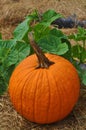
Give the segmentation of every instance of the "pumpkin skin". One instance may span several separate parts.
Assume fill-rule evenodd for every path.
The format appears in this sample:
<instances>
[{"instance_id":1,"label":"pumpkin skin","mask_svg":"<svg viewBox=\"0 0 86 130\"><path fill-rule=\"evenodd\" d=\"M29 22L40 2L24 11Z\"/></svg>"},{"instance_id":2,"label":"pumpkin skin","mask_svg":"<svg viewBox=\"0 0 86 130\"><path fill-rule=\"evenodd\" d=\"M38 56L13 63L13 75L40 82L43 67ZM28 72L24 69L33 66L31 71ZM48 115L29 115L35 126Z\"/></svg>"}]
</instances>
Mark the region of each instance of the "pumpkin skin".
<instances>
[{"instance_id":1,"label":"pumpkin skin","mask_svg":"<svg viewBox=\"0 0 86 130\"><path fill-rule=\"evenodd\" d=\"M60 56L55 55L51 54L45 54L48 59L54 62L55 63L48 68L49 69L42 68L36 69L37 65L38 64L36 54L32 55L23 60L15 69L10 79L9 86L9 91L10 97L15 109L24 117L30 121L42 124L47 124L55 122L63 119L64 118L71 112L77 101L79 96L80 87L80 83L78 75L76 70L74 66L67 60Z\"/></svg>"}]
</instances>

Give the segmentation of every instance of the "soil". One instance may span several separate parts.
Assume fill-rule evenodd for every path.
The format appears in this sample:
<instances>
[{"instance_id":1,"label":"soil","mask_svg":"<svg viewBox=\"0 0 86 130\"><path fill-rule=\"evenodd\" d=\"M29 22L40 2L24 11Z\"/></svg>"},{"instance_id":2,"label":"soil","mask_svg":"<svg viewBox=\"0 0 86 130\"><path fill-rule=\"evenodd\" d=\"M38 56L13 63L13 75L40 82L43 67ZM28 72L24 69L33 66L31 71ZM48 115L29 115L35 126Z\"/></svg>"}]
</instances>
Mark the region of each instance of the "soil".
<instances>
[{"instance_id":1,"label":"soil","mask_svg":"<svg viewBox=\"0 0 86 130\"><path fill-rule=\"evenodd\" d=\"M49 9L53 9L59 13L63 14L66 17L71 15L76 14L78 20L86 20L86 0L44 0L32 0L34 1L26 0L0 0L0 31L2 34L3 39L8 39L12 38L12 33L14 29L19 23L23 21L25 17L29 14L35 9L36 9L41 13L42 13ZM9 97L9 93L7 91L4 95L0 96L0 130L86 130L86 88L85 86L81 86L80 95L79 99L76 105L71 113L63 120L59 122L54 123L49 125L50 124L45 125L41 125L34 123L30 122L17 113L13 107ZM77 31L76 27L71 29L62 29L63 32L67 34L72 33Z\"/></svg>"}]
</instances>

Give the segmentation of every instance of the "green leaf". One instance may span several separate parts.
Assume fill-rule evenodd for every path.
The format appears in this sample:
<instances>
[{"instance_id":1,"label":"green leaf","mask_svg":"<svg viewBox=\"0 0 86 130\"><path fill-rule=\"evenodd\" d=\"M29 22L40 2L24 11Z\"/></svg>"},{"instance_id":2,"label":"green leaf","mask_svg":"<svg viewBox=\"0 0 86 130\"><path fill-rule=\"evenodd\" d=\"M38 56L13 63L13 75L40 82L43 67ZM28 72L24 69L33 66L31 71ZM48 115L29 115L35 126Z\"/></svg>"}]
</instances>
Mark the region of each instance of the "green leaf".
<instances>
[{"instance_id":1,"label":"green leaf","mask_svg":"<svg viewBox=\"0 0 86 130\"><path fill-rule=\"evenodd\" d=\"M20 24L19 24L15 30L14 29L13 35L16 40L22 40L25 36L29 30L29 21L31 20L27 19L25 20Z\"/></svg>"},{"instance_id":2,"label":"green leaf","mask_svg":"<svg viewBox=\"0 0 86 130\"><path fill-rule=\"evenodd\" d=\"M28 56L29 56L30 52L30 44L28 44L22 41L17 41L17 43L15 47L15 50L16 48L18 55L17 53L18 57L18 61L15 63L17 64L22 61L22 60Z\"/></svg>"},{"instance_id":3,"label":"green leaf","mask_svg":"<svg viewBox=\"0 0 86 130\"><path fill-rule=\"evenodd\" d=\"M72 55L73 57L78 59L79 61L83 63L84 62L86 61L86 49L84 48L80 45L74 45L72 48Z\"/></svg>"},{"instance_id":4,"label":"green leaf","mask_svg":"<svg viewBox=\"0 0 86 130\"><path fill-rule=\"evenodd\" d=\"M16 41L14 40L5 40L7 41L3 40L0 40L0 63L4 64L2 65L6 67L11 65L15 63L16 63L17 59L17 53L15 49L14 51L14 46L16 45Z\"/></svg>"},{"instance_id":5,"label":"green leaf","mask_svg":"<svg viewBox=\"0 0 86 130\"><path fill-rule=\"evenodd\" d=\"M78 31L77 36L78 40L81 41L86 40L86 29L82 28L83 27L78 27Z\"/></svg>"},{"instance_id":6,"label":"green leaf","mask_svg":"<svg viewBox=\"0 0 86 130\"><path fill-rule=\"evenodd\" d=\"M16 40L15 39L5 40L0 39L0 48L5 48L5 47L9 48L13 47L16 43Z\"/></svg>"},{"instance_id":7,"label":"green leaf","mask_svg":"<svg viewBox=\"0 0 86 130\"><path fill-rule=\"evenodd\" d=\"M55 36L60 38L61 39L68 39L66 35L60 30L58 29L54 28L50 31L50 35L51 34Z\"/></svg>"},{"instance_id":8,"label":"green leaf","mask_svg":"<svg viewBox=\"0 0 86 130\"><path fill-rule=\"evenodd\" d=\"M61 41L58 37L48 34L50 35L48 35L44 37L38 41L38 45L41 47L44 52L46 52L56 54L61 55L67 52L68 51L68 47L66 43L62 44L64 43L61 43Z\"/></svg>"},{"instance_id":9,"label":"green leaf","mask_svg":"<svg viewBox=\"0 0 86 130\"><path fill-rule=\"evenodd\" d=\"M0 40L0 94L5 93L3 92L7 89L8 85L9 79L13 71L17 64L30 54L30 45L22 41L16 41L15 39L13 40Z\"/></svg>"},{"instance_id":10,"label":"green leaf","mask_svg":"<svg viewBox=\"0 0 86 130\"><path fill-rule=\"evenodd\" d=\"M3 66L8 67L19 62L24 59L24 58L30 54L30 45L22 41L10 40L11 41L7 40L9 41L2 41L4 40L0 41L0 62Z\"/></svg>"},{"instance_id":11,"label":"green leaf","mask_svg":"<svg viewBox=\"0 0 86 130\"><path fill-rule=\"evenodd\" d=\"M62 55L62 56L67 59L70 60L71 60L71 44L68 38L61 30L55 28L51 30L50 33L51 34L59 38L63 44L64 44L64 43L67 44L68 48L68 50L65 54L64 52L64 50ZM65 50L66 45L65 45L63 45L64 49ZM64 46L65 46L65 47L64 47Z\"/></svg>"},{"instance_id":12,"label":"green leaf","mask_svg":"<svg viewBox=\"0 0 86 130\"><path fill-rule=\"evenodd\" d=\"M7 89L7 84L6 86L5 82L1 76L0 77L0 95L2 95Z\"/></svg>"},{"instance_id":13,"label":"green leaf","mask_svg":"<svg viewBox=\"0 0 86 130\"><path fill-rule=\"evenodd\" d=\"M30 25L31 21L38 20L39 19L38 14L39 13L35 10L32 14L28 15L24 21L17 26L13 33L14 38L18 40L23 40L24 39L27 43L28 39L28 32L31 31L31 26Z\"/></svg>"},{"instance_id":14,"label":"green leaf","mask_svg":"<svg viewBox=\"0 0 86 130\"><path fill-rule=\"evenodd\" d=\"M86 84L86 72L85 70L82 76L82 82L85 86Z\"/></svg>"},{"instance_id":15,"label":"green leaf","mask_svg":"<svg viewBox=\"0 0 86 130\"><path fill-rule=\"evenodd\" d=\"M2 39L2 34L0 32L0 39Z\"/></svg>"},{"instance_id":16,"label":"green leaf","mask_svg":"<svg viewBox=\"0 0 86 130\"><path fill-rule=\"evenodd\" d=\"M78 32L76 33L72 33L74 34L69 35L69 39L72 39L76 41L85 41L86 39L86 29L82 28L83 27L78 27Z\"/></svg>"},{"instance_id":17,"label":"green leaf","mask_svg":"<svg viewBox=\"0 0 86 130\"><path fill-rule=\"evenodd\" d=\"M86 63L86 49L84 47L83 50L81 54L81 59L83 63Z\"/></svg>"},{"instance_id":18,"label":"green leaf","mask_svg":"<svg viewBox=\"0 0 86 130\"><path fill-rule=\"evenodd\" d=\"M62 15L58 13L57 13L53 10L49 10L45 12L42 17L42 22L45 22L50 24L55 20L62 17Z\"/></svg>"},{"instance_id":19,"label":"green leaf","mask_svg":"<svg viewBox=\"0 0 86 130\"><path fill-rule=\"evenodd\" d=\"M6 89L7 89L8 85L7 80L8 82L8 77L6 68L4 68L1 64L0 66L0 94L3 94ZM5 69L5 70L4 71L4 69Z\"/></svg>"},{"instance_id":20,"label":"green leaf","mask_svg":"<svg viewBox=\"0 0 86 130\"><path fill-rule=\"evenodd\" d=\"M48 26L41 23L37 24L33 29L34 33L33 33L34 35L34 39L36 42L40 39L45 36L49 33L50 29Z\"/></svg>"},{"instance_id":21,"label":"green leaf","mask_svg":"<svg viewBox=\"0 0 86 130\"><path fill-rule=\"evenodd\" d=\"M59 44L57 49L57 53L58 55L62 55L66 53L67 51L68 53L68 45L65 43L61 44Z\"/></svg>"},{"instance_id":22,"label":"green leaf","mask_svg":"<svg viewBox=\"0 0 86 130\"><path fill-rule=\"evenodd\" d=\"M7 90L10 77L15 67L14 65L13 65L8 68L4 67L1 65L0 68L0 95L1 95Z\"/></svg>"}]
</instances>

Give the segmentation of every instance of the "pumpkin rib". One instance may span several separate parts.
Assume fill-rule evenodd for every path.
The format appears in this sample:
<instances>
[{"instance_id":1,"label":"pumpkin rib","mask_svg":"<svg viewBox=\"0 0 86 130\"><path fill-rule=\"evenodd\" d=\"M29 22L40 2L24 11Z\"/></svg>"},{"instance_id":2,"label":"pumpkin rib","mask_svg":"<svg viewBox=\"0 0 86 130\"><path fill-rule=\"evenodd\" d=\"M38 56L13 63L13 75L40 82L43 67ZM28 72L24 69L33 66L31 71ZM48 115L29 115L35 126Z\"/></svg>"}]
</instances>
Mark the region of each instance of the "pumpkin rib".
<instances>
[{"instance_id":1,"label":"pumpkin rib","mask_svg":"<svg viewBox=\"0 0 86 130\"><path fill-rule=\"evenodd\" d=\"M24 88L24 81L23 80L24 80L24 78L22 78L22 88L21 88L21 80L19 80L20 81L19 83L17 83L17 85L15 85L16 87L14 91L14 95L13 95L14 98L13 100L15 102L15 100L14 99L15 99L15 91L17 96L18 91L17 91L17 88L19 86L18 90L20 88L20 92L21 92L20 94L20 101L19 101L21 103L20 108L21 111L20 112L22 114L22 100L21 97L22 97L23 88ZM14 106L17 107L17 109L19 109L19 107L18 107L19 103L18 104L17 106ZM17 97L17 101L18 101L18 97ZM26 78L27 75L25 77ZM25 79L26 80L26 79ZM14 104L15 105L15 104ZM18 111L19 111L19 110Z\"/></svg>"},{"instance_id":2,"label":"pumpkin rib","mask_svg":"<svg viewBox=\"0 0 86 130\"><path fill-rule=\"evenodd\" d=\"M15 98L15 93L16 93L16 90L18 85L19 86L20 83L21 83L21 81L18 81L19 83L16 82L14 82L17 83L17 86L16 86L16 84L15 84L15 88L14 85L12 85L15 80L12 79L12 77L11 77L11 82L12 84L10 84L9 88L10 88L11 85L13 86L11 89L14 89L14 91L13 91L9 89L9 93L11 91L12 92L10 96L11 96L11 100L13 100L14 101L14 98ZM13 76L14 76L14 73ZM15 77L16 77L16 76ZM18 77L18 76L17 76ZM14 87L14 88L13 87Z\"/></svg>"},{"instance_id":3,"label":"pumpkin rib","mask_svg":"<svg viewBox=\"0 0 86 130\"><path fill-rule=\"evenodd\" d=\"M60 101L62 101L61 97L60 90L59 92L58 82L56 82L56 78L53 74L52 72L52 76L54 83L55 81L56 86L55 84L57 92L57 96L58 95L60 95L60 96L58 96L59 100L58 98L59 104L58 102L59 106L59 109L56 111L59 111L58 115L59 114L58 116L57 114L57 118L60 117L60 112L61 114L60 110L61 111L60 107L61 109L62 104L61 106L62 102Z\"/></svg>"},{"instance_id":4,"label":"pumpkin rib","mask_svg":"<svg viewBox=\"0 0 86 130\"><path fill-rule=\"evenodd\" d=\"M34 112L33 116L33 120L36 121L37 120L35 115L36 115L37 106L36 102L37 92L37 86L39 78L40 75L41 79L42 79L41 75L43 75L41 73L43 72L37 71L36 75L37 79L35 90L34 94L34 98L33 103L34 101L33 106L33 114ZM41 87L41 86L40 85L40 87Z\"/></svg>"},{"instance_id":5,"label":"pumpkin rib","mask_svg":"<svg viewBox=\"0 0 86 130\"><path fill-rule=\"evenodd\" d=\"M50 103L51 98L50 93L50 86L49 82L48 73L49 69L48 71L45 71L48 84L48 91L49 89L48 93L49 93L48 103L49 101L47 111L46 122L48 122L49 118L48 120L49 115Z\"/></svg>"},{"instance_id":6,"label":"pumpkin rib","mask_svg":"<svg viewBox=\"0 0 86 130\"><path fill-rule=\"evenodd\" d=\"M59 87L63 90L60 91L64 93L62 95L64 95L65 98L66 94L64 92L67 92L64 90L66 90L63 84L63 87ZM64 80L64 75L62 79L61 77L61 81L59 78L60 83L63 78ZM60 93L60 97L62 97L61 94ZM67 80L63 81L66 82L67 82ZM61 102L61 101L64 99L61 99L60 104ZM70 80L69 78L68 82ZM59 112L62 113L64 112ZM61 63L60 62L60 64L61 64ZM68 64L68 63L67 62L67 64ZM59 66L60 66L60 65L59 64ZM69 67L70 67L70 66L69 65ZM68 68L68 67L67 66L67 68ZM66 73L66 70L65 71ZM57 73L58 73L58 72L57 71ZM53 73L52 72L52 74L53 74ZM69 75L70 75L70 74L69 73ZM73 75L74 77L74 74ZM50 79L50 81L51 81L51 80ZM58 88L58 85L57 86ZM73 93L73 95L74 95L74 94ZM68 100L69 100L69 99L68 98ZM67 100L67 102L68 102L68 101ZM74 101L73 102L74 104ZM62 106L63 106L63 105L62 104ZM64 111L64 110L63 109L63 111ZM61 115L62 115L62 114L61 113Z\"/></svg>"},{"instance_id":7,"label":"pumpkin rib","mask_svg":"<svg viewBox=\"0 0 86 130\"><path fill-rule=\"evenodd\" d=\"M59 87L57 86L59 91L60 97L61 98L60 101L61 104L60 107L61 108L59 113L59 117L62 117L63 113L64 98L66 94L67 96L67 92L65 90L64 81L62 77L63 77L63 74L61 78L60 76L60 79L58 81L60 80L60 84ZM60 119L59 118L59 120L60 120Z\"/></svg>"},{"instance_id":8,"label":"pumpkin rib","mask_svg":"<svg viewBox=\"0 0 86 130\"><path fill-rule=\"evenodd\" d=\"M71 83L73 82L74 85L74 79L72 79L70 78L68 79L68 77L64 77L62 74L63 78L61 78L61 80L60 80L60 91L63 92L64 94L62 94L64 97L63 99L66 99L67 100L67 102L69 102L69 103L65 103L68 104L68 107L69 107L68 110L70 110L69 112L71 111L75 103L75 101L74 98L71 97L71 101L73 102L69 105L70 102L70 98L67 98L67 99L65 98L66 96L69 95L69 97L71 96L70 89L71 88L71 91L73 91L72 96L75 96L75 94L74 94L74 90L72 90L72 85L70 83L71 87L69 85L66 85L66 86L63 84L63 86L61 85L62 83L61 83L62 79L64 79L63 81L64 81L64 83L66 82L66 84L68 84L69 81L71 81ZM69 72L66 71L70 68L68 66L67 69L65 71L67 75L71 75L70 71ZM75 75L76 75L75 72L72 72L73 77ZM66 86L69 86L69 88L68 89L65 88ZM63 116L63 111L62 114L60 115L61 118L61 115ZM64 106L62 107L62 110L64 108ZM66 115L64 115L64 118ZM64 92L66 92L66 94ZM72 106L70 106L72 104ZM70 107L72 108L70 109ZM64 112L65 110L63 110ZM74 70L74 69L71 69ZM66 110L66 111L68 111ZM67 66L67 65L66 66ZM68 73L69 73L69 74ZM69 76L70 77L70 76ZM77 79L77 78L76 78ZM62 86L62 87L61 86ZM70 93L70 94L69 94Z\"/></svg>"},{"instance_id":9,"label":"pumpkin rib","mask_svg":"<svg viewBox=\"0 0 86 130\"><path fill-rule=\"evenodd\" d=\"M21 74L19 73L20 76L19 77L21 76L22 77L22 79L21 78L19 84L21 83L21 80L23 80L28 74L27 70L26 71L27 73L26 76L24 76L25 70L24 73L21 72ZM17 86L15 85L15 88L12 94L14 98L15 97L15 91L18 85L19 86L16 80ZM14 79L17 77L17 79L19 81L19 79L18 79L18 74L15 75L15 70L13 74L13 77L16 77ZM14 83L14 81L11 81L12 83ZM12 98L13 101L13 98ZM33 72L33 71L32 71ZM23 75L23 76L22 75ZM23 76L24 76L24 77Z\"/></svg>"},{"instance_id":10,"label":"pumpkin rib","mask_svg":"<svg viewBox=\"0 0 86 130\"><path fill-rule=\"evenodd\" d=\"M71 102L71 100L74 100L70 98L65 98L67 96L67 97L70 97L70 91L69 91L72 86L71 86L71 84L70 85L68 84L70 80L70 78L68 79L68 77L63 77L64 80L63 80L63 86L62 87L60 87L60 90L62 88L62 90L61 90L64 94L63 94L64 95L64 98L63 99L66 99L67 104L68 103L68 108L65 109L65 110L63 110L64 106L62 107L62 113L61 116L63 116L64 115L64 118L66 115L64 115L65 113L63 114L63 111L67 111L66 109L67 109L71 111L70 109L70 104L69 103ZM70 76L70 71L68 72L67 71L69 67L67 67L67 69L65 71L66 71L66 74L69 73ZM69 86L67 89L64 84L66 82L66 86ZM65 103L65 100L64 100L64 103ZM73 94L74 95L74 93ZM73 101L73 102L75 102ZM63 75L62 75L63 76ZM61 80L62 81L62 80ZM71 87L70 86L71 86ZM64 104L63 104L64 105Z\"/></svg>"},{"instance_id":11,"label":"pumpkin rib","mask_svg":"<svg viewBox=\"0 0 86 130\"><path fill-rule=\"evenodd\" d=\"M60 85L58 88L58 81L60 80L61 82L61 78L60 77L58 78L54 76L54 73L52 73L53 81L54 81L56 85L54 86L56 86L57 94L58 95L60 96L58 96L59 100L59 110L58 108L59 113L57 114L60 114L56 116L58 117L62 117L60 116L62 112L61 113L62 109L62 103L63 99L62 96L63 94L59 92L62 90L59 89ZM57 72L59 75L59 70L58 65L59 63L59 67L61 63L61 67L62 65L61 59L58 55L58 57L55 57L54 61L55 59L54 63L55 61L56 70L54 70L55 74ZM59 59L58 63L57 61L57 59ZM63 61L63 58L62 59ZM61 109L60 110L60 108L61 108ZM60 120L60 119L59 118L59 120Z\"/></svg>"},{"instance_id":12,"label":"pumpkin rib","mask_svg":"<svg viewBox=\"0 0 86 130\"><path fill-rule=\"evenodd\" d=\"M31 91L32 88L27 85L31 78L32 79L35 74L34 73L36 73L35 71L31 73L28 73L27 78L26 77L25 83L22 90L21 100L23 102L24 98L26 97L27 94L25 94L25 92L28 92L28 88L29 88L29 91ZM22 106L21 105L22 113L24 115L24 111L23 111L23 103L22 103ZM26 111L28 111L28 107L26 106L26 108L27 110ZM27 104L27 99L25 104ZM34 82L34 79L33 79ZM28 86L28 88L27 87ZM29 80L28 79L29 79ZM28 95L29 96L29 95ZM29 103L29 102L28 102Z\"/></svg>"},{"instance_id":13,"label":"pumpkin rib","mask_svg":"<svg viewBox=\"0 0 86 130\"><path fill-rule=\"evenodd\" d=\"M63 108L64 104L64 99L66 95L67 97L67 94L65 90L64 84L62 82L62 85L60 84L58 88L58 84L57 86L58 90L57 90L59 93L60 100L59 98L60 102L60 107L58 108L62 108L58 110L59 112L59 116L57 117L60 117L60 119L59 119L60 121L62 117L63 119L63 114L64 116L65 117L64 113L63 113L64 109L63 111L64 106ZM62 79L60 79L60 83L62 81ZM69 98L65 99L68 100L68 99ZM59 81L59 80L58 79L58 81ZM68 102L68 101L67 100L67 102Z\"/></svg>"},{"instance_id":14,"label":"pumpkin rib","mask_svg":"<svg viewBox=\"0 0 86 130\"><path fill-rule=\"evenodd\" d=\"M43 68L41 74L40 79L42 80L38 81L38 85L36 86L40 87L39 86L40 82L41 84L40 88L41 87L39 91L39 88L38 88L36 93L39 93L40 97L40 98L41 99L37 98L38 104L38 106L35 105L35 114L37 118L37 114L36 113L40 114L39 115L38 118L40 118L35 121L39 123L41 122L45 122L46 120L46 115L45 104L46 106L46 110L48 105L46 101L47 99L46 95L47 97L46 93L47 94L46 92L47 88L46 87L46 83L45 78L46 74L44 69ZM39 113L39 112L41 108L43 112L41 113ZM44 95L44 99L43 102L41 101L43 97ZM39 105L40 103L40 107ZM45 91L45 92L44 93L44 91ZM40 92L41 92L41 93L40 94ZM37 96L36 95L36 97L37 97ZM46 100L45 101L45 99L46 99Z\"/></svg>"},{"instance_id":15,"label":"pumpkin rib","mask_svg":"<svg viewBox=\"0 0 86 130\"><path fill-rule=\"evenodd\" d=\"M23 115L25 115L27 117L27 119L30 118L31 121L33 121L33 118L34 118L34 113L33 112L34 110L32 110L32 108L35 109L33 108L33 104L34 104L34 95L33 94L31 94L31 91L35 89L33 89L34 88L34 85L33 84L36 82L34 81L37 76L37 71L34 71L33 75L31 76L31 78L30 78L30 74L27 79L30 78L30 80L28 81L26 85L26 89L24 88L25 90L24 90L26 92L27 91L27 94L24 94L29 96L25 98L28 99L28 104L27 104L27 100L26 100L26 104L27 104L26 113L25 112L23 112ZM28 105L30 101L32 108L30 107L30 112L28 111L29 110L29 107L30 105ZM28 116L29 114L30 113L30 117ZM28 93L28 89L29 89L29 93ZM34 91L34 94L35 94L35 91ZM28 113L27 115L26 113ZM31 114L32 112L33 114ZM31 82L28 82L31 81ZM33 77L35 77L33 78ZM27 87L28 86L28 88ZM31 96L33 96L31 97ZM30 99L30 98L32 98ZM22 100L24 100L22 99ZM36 89L36 88L35 88ZM24 92L23 92L24 93ZM25 114L24 113L25 113ZM26 115L25 114L26 114Z\"/></svg>"},{"instance_id":16,"label":"pumpkin rib","mask_svg":"<svg viewBox=\"0 0 86 130\"><path fill-rule=\"evenodd\" d=\"M15 94L16 94L16 96L17 96L17 94L19 91L16 90L19 89L19 88L22 89L20 90L21 94L20 94L20 97L21 97L24 85L22 86L22 88L20 87L20 85L22 85L23 82L23 79L26 81L28 80L27 74L28 75L28 71L25 76L24 76L25 70L24 73L21 73L22 75L19 76L17 75L17 79L19 81L19 83L15 82L17 84L13 85L14 86L14 90L13 93L11 95L12 95L11 99L14 102L14 106L18 108L18 106L15 106L16 100L18 101L18 99L16 99ZM33 75L33 71L32 71L32 75ZM20 78L20 80L18 79L18 77ZM30 73L30 76L31 76L31 73ZM21 83L21 80L22 80L22 83ZM22 107L21 107L21 110L22 110ZM23 113L20 111L20 113ZM23 78L21 79L21 77ZM26 77L27 77L27 80ZM20 77L20 76L22 76ZM23 102L21 101L21 102ZM23 76L24 76L24 77ZM12 82L12 81L11 81ZM19 86L19 87L18 87ZM13 89L13 88L12 88ZM18 98L18 97L17 97ZM21 99L21 98L20 98ZM15 100L14 100L15 99ZM20 102L19 102L20 103ZM19 104L18 104L19 105ZM18 110L19 111L19 110Z\"/></svg>"},{"instance_id":17,"label":"pumpkin rib","mask_svg":"<svg viewBox=\"0 0 86 130\"><path fill-rule=\"evenodd\" d=\"M26 80L24 82L23 87L22 85L21 96L20 100L21 98L21 114L23 114L23 101L22 103L23 99L23 95L26 83L28 81L28 77L27 74L25 78ZM30 77L29 76L29 78L30 78Z\"/></svg>"},{"instance_id":18,"label":"pumpkin rib","mask_svg":"<svg viewBox=\"0 0 86 130\"><path fill-rule=\"evenodd\" d=\"M78 95L79 98L79 90L80 88L78 89L78 87L77 88L75 87L75 88L73 88L74 89L74 96L76 96L76 102L78 99L76 95ZM78 74L76 75L77 76L76 78L77 78L77 81L76 81L78 85L77 86L81 86L79 85L79 81L80 80ZM74 71L77 73L76 69ZM77 94L76 94L77 91ZM74 77L73 77L74 78ZM75 79L74 79L75 80Z\"/></svg>"},{"instance_id":19,"label":"pumpkin rib","mask_svg":"<svg viewBox=\"0 0 86 130\"><path fill-rule=\"evenodd\" d=\"M25 64L24 67L21 67L22 66L22 63L19 64L16 68L17 69L16 76L18 74L28 70L31 71L32 70L32 71L34 71L34 67L32 67L32 66L30 67L28 66L28 64ZM13 73L15 72L15 69ZM27 59L24 59L27 60ZM31 70L28 69L31 69ZM20 69L20 68L22 68ZM15 77L15 76L14 77Z\"/></svg>"},{"instance_id":20,"label":"pumpkin rib","mask_svg":"<svg viewBox=\"0 0 86 130\"><path fill-rule=\"evenodd\" d=\"M35 69L36 64L37 66L37 62L34 61L38 61L36 55L37 54L33 54L27 57L22 61L20 62L18 66L16 67L20 67L19 66L20 65L21 65L20 68L22 66L24 67L21 69L30 68L28 69L34 68Z\"/></svg>"},{"instance_id":21,"label":"pumpkin rib","mask_svg":"<svg viewBox=\"0 0 86 130\"><path fill-rule=\"evenodd\" d=\"M62 98L61 99L61 106L59 118L60 116L62 119L63 116L61 115L64 115L63 112L64 98L66 94L67 96L67 91L66 93L65 88L63 83L64 81L62 83L62 78L61 77L60 82L61 82L59 91L62 93L60 94ZM65 99L68 100L68 99L69 98ZM62 84L62 85L61 86L61 84ZM60 118L60 120L61 120L61 119Z\"/></svg>"},{"instance_id":22,"label":"pumpkin rib","mask_svg":"<svg viewBox=\"0 0 86 130\"><path fill-rule=\"evenodd\" d=\"M35 118L36 116L35 116L36 114L37 107L39 107L37 106L36 98L37 98L37 83L38 83L38 80L41 73L41 72L39 73L39 71L36 72L36 76L35 77L36 79L35 80L37 80L37 82L33 82L33 84L32 85L34 89L34 95L33 95L33 119L32 120L34 120L34 122L38 119ZM34 78L33 78L33 81L34 81ZM34 86L36 87L34 88ZM35 84L34 83L35 83Z\"/></svg>"},{"instance_id":23,"label":"pumpkin rib","mask_svg":"<svg viewBox=\"0 0 86 130\"><path fill-rule=\"evenodd\" d=\"M59 99L59 108L58 112L59 110L59 115L57 115L57 117L61 117L62 105L62 100L63 102L62 96L60 92L61 91L58 86L58 82L56 82L56 78L54 77L55 82L57 87L56 86L58 94L59 96L58 95ZM60 120L60 119L59 118L59 120Z\"/></svg>"}]
</instances>

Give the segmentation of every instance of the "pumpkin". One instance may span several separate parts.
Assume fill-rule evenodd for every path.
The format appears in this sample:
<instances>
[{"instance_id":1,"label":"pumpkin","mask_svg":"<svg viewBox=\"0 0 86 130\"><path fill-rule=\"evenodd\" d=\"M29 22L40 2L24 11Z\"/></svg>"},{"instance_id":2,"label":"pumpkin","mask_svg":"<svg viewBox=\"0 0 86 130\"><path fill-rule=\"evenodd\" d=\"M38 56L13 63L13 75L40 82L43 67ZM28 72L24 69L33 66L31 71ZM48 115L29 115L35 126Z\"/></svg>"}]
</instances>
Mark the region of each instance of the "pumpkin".
<instances>
[{"instance_id":1,"label":"pumpkin","mask_svg":"<svg viewBox=\"0 0 86 130\"><path fill-rule=\"evenodd\" d=\"M29 56L22 61L15 69L10 79L9 86L9 93L10 97L15 109L24 117L30 121L42 124L52 123L61 120L67 116L73 109L78 99L79 95L80 87L80 83L79 78L77 72L75 68L69 61L62 57L57 55L51 54L45 53L47 54L42 54L40 50L39 49L38 53ZM39 65L37 68L38 63Z\"/></svg>"}]
</instances>

